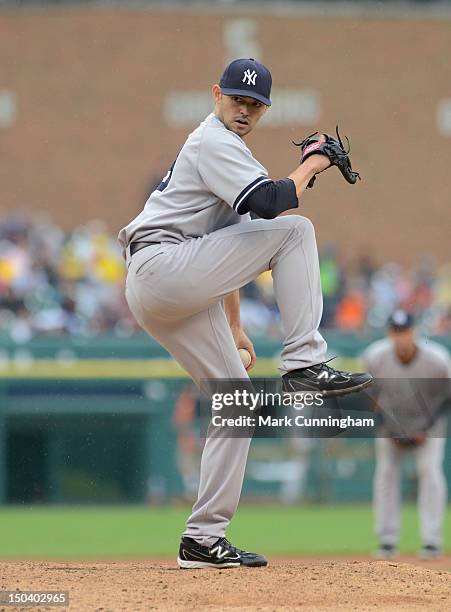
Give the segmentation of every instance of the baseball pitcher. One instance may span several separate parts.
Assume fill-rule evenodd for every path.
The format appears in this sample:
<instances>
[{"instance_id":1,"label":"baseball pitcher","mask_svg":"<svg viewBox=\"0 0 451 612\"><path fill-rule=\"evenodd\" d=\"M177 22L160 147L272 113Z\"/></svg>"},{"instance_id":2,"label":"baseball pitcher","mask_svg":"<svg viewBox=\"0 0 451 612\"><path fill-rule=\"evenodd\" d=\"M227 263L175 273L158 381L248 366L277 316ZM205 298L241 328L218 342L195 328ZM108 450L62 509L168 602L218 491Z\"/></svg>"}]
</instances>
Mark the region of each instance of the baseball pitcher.
<instances>
[{"instance_id":1,"label":"baseball pitcher","mask_svg":"<svg viewBox=\"0 0 451 612\"><path fill-rule=\"evenodd\" d=\"M253 59L237 59L227 66L219 83L212 86L214 110L189 136L161 183L150 196L142 212L119 232L119 239L128 267L126 295L129 306L140 325L174 357L202 390L204 379L246 379L248 375L236 348L248 349L252 357L248 370L252 368L256 359L252 344L240 324L239 289L267 270L271 270L284 333L282 356L283 387L288 392L312 391L330 395L342 395L359 390L371 382L370 374L342 372L325 363L326 344L318 329L323 311L317 248L313 225L301 212L301 195L319 173L335 164L350 183L357 181L342 141L328 136L309 137L301 143L301 164L284 180L271 180L267 171L253 156L245 141L269 107L272 78L268 68ZM250 443L249 439L208 438L203 451L198 495L180 545L178 563L181 568L265 566L265 557L233 547L225 537L225 531L237 508ZM260 218L250 220L251 211Z\"/></svg>"}]
</instances>

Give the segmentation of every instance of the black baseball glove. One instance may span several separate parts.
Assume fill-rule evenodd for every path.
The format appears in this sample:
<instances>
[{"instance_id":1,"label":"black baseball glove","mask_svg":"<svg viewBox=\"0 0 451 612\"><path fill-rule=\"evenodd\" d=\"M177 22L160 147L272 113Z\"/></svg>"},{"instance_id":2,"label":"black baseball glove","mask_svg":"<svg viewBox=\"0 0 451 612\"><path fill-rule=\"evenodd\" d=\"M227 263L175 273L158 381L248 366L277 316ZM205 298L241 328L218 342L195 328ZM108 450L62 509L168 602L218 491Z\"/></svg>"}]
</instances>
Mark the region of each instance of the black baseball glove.
<instances>
[{"instance_id":1,"label":"black baseball glove","mask_svg":"<svg viewBox=\"0 0 451 612\"><path fill-rule=\"evenodd\" d=\"M357 180L361 178L358 172L353 171L349 157L350 147L349 140L345 136L348 145L346 150L339 134L338 127L336 125L336 138L324 133L325 143L315 138L318 132L312 134L299 143L292 142L296 145L301 147L301 156L300 165L309 157L314 154L322 154L329 158L331 165L336 165L347 182L351 184L355 184ZM316 178L314 175L306 187L312 188Z\"/></svg>"}]
</instances>

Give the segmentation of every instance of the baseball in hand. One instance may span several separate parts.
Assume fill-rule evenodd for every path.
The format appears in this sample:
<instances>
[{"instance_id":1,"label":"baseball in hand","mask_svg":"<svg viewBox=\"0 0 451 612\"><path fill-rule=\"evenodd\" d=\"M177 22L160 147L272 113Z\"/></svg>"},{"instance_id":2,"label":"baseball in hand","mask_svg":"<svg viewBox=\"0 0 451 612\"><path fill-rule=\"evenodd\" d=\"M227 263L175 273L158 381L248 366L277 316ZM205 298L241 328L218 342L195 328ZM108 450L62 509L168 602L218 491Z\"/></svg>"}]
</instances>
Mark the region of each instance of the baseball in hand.
<instances>
[{"instance_id":1,"label":"baseball in hand","mask_svg":"<svg viewBox=\"0 0 451 612\"><path fill-rule=\"evenodd\" d=\"M242 362L246 370L251 363L252 359L251 355L248 350L241 348L238 351Z\"/></svg>"}]
</instances>

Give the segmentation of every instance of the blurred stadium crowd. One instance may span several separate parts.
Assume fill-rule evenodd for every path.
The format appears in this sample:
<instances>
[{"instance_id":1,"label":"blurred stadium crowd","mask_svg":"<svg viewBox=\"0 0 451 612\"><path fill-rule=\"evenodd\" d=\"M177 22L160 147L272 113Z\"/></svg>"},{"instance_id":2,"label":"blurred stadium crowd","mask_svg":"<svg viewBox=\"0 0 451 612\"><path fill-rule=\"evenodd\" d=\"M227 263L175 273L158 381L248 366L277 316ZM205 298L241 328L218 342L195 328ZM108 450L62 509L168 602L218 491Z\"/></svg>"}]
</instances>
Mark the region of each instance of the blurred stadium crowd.
<instances>
[{"instance_id":1,"label":"blurred stadium crowd","mask_svg":"<svg viewBox=\"0 0 451 612\"><path fill-rule=\"evenodd\" d=\"M7 334L19 345L40 334L79 334L90 336L109 331L121 336L132 334L138 329L129 311L123 295L125 268L116 240L101 221L94 221L66 233L47 217L14 215L0 221L0 334ZM410 270L396 263L377 265L368 253L354 260L347 260L331 247L323 249L320 258L324 304L323 327L363 333L376 332L384 326L389 313L396 307L408 308L418 316L423 332L434 335L451 334L451 262L438 267L432 259L422 259ZM267 272L242 290L242 322L253 336L281 337L280 319L272 288L271 273Z\"/></svg>"}]
</instances>

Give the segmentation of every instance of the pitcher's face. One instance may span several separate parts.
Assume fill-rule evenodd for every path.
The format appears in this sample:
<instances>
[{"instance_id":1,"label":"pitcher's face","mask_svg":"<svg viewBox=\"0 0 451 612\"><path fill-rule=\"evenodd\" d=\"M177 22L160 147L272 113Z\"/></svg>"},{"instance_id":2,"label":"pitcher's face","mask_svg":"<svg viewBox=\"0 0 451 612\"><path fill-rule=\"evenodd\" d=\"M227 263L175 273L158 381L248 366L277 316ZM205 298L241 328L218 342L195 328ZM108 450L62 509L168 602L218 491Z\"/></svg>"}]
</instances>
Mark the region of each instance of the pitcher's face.
<instances>
[{"instance_id":1,"label":"pitcher's face","mask_svg":"<svg viewBox=\"0 0 451 612\"><path fill-rule=\"evenodd\" d=\"M215 115L224 123L225 127L243 138L250 133L257 123L267 110L267 106L252 97L244 96L231 96L222 94L219 85L214 85L212 89L215 102Z\"/></svg>"}]
</instances>

